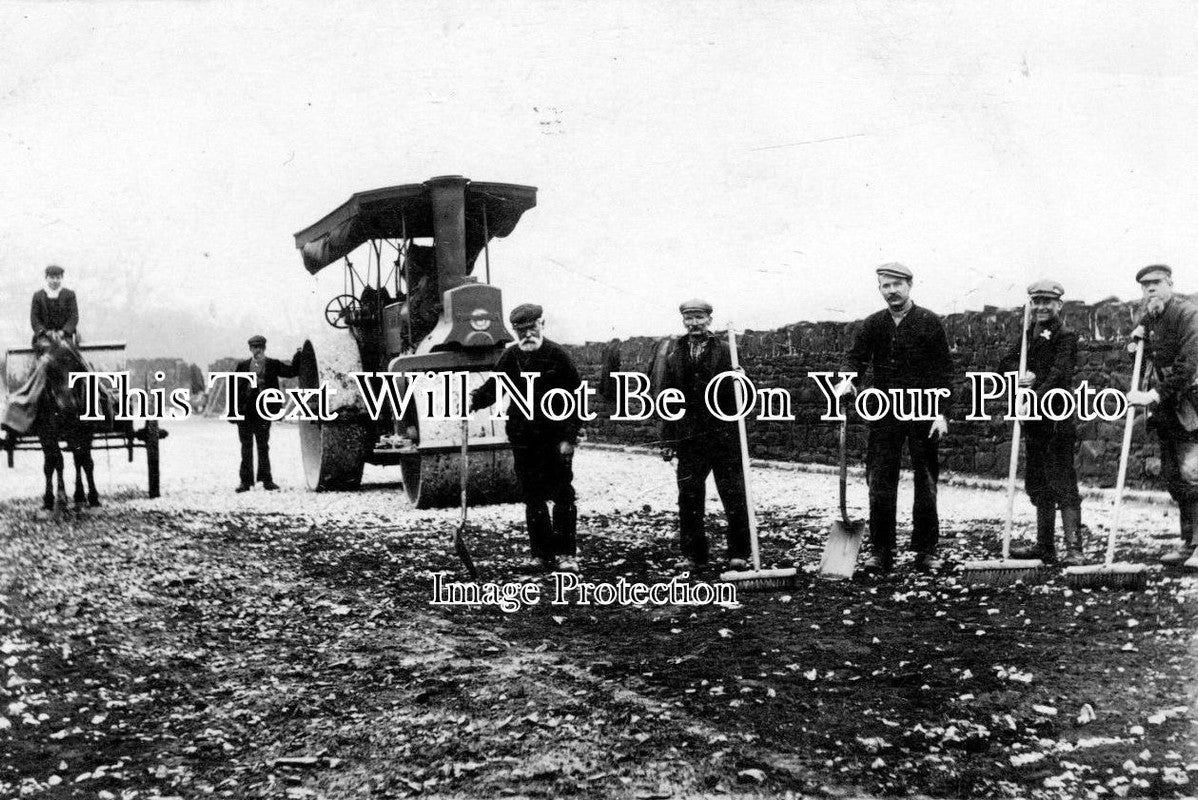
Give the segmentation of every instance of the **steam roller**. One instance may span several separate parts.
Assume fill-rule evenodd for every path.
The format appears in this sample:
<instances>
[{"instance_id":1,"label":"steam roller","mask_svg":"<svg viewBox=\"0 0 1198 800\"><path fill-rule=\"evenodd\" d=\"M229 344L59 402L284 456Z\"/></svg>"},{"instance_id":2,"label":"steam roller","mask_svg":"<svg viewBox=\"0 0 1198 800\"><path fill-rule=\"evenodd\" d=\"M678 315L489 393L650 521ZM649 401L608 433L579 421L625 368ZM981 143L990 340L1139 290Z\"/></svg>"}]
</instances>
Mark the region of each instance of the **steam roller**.
<instances>
[{"instance_id":1,"label":"steam roller","mask_svg":"<svg viewBox=\"0 0 1198 800\"><path fill-rule=\"evenodd\" d=\"M468 405L467 393L481 385L513 338L505 324L501 290L490 283L490 241L511 234L524 212L536 205L536 187L472 181L460 176L443 176L426 181L358 193L294 238L308 272L314 275L338 261L343 264L343 288L322 309L327 325L303 343L298 381L303 388L325 387L334 422L301 422L300 436L306 483L313 491L350 490L360 487L365 464L398 466L407 498L417 509L450 506L459 503L462 435L460 415ZM520 497L503 421L492 420L490 409L469 416L468 495L472 505L518 501ZM355 373L372 388L379 405L372 408L359 388ZM484 281L473 273L481 255ZM356 268L350 256L365 263Z\"/></svg>"}]
</instances>

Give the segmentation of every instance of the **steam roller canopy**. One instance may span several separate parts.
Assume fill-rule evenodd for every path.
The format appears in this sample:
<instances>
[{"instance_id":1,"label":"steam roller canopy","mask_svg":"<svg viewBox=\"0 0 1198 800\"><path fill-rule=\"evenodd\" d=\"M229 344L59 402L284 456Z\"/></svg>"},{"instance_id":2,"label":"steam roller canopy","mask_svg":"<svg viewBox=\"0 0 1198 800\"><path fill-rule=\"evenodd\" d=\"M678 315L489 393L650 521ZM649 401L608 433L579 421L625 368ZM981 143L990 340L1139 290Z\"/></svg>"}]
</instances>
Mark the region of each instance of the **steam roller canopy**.
<instances>
[{"instance_id":1,"label":"steam roller canopy","mask_svg":"<svg viewBox=\"0 0 1198 800\"><path fill-rule=\"evenodd\" d=\"M409 499L416 508L427 508L455 506L460 502L461 455L462 433L460 420L434 418L427 414L428 405L422 397L410 405L404 424L409 432L415 427L419 453L404 457L400 462L405 489ZM491 409L484 409L472 415L469 424L468 487L468 501L471 506L516 502L522 498L515 475L513 455L504 431L505 421L491 419ZM468 389L472 390L483 383L485 376L476 372L468 375ZM457 406L456 400L451 400L452 408ZM419 385L416 394L422 393Z\"/></svg>"},{"instance_id":2,"label":"steam roller canopy","mask_svg":"<svg viewBox=\"0 0 1198 800\"><path fill-rule=\"evenodd\" d=\"M302 388L318 388L323 381L333 388L331 410L338 413L339 419L331 422L300 421L300 436L305 479L309 488L317 491L351 489L357 488L361 481L364 465L373 443L371 429L362 419L360 410L355 405L358 397L356 387L348 373L362 369L356 343L350 336L325 337L317 346L308 340L302 348L298 379Z\"/></svg>"}]
</instances>

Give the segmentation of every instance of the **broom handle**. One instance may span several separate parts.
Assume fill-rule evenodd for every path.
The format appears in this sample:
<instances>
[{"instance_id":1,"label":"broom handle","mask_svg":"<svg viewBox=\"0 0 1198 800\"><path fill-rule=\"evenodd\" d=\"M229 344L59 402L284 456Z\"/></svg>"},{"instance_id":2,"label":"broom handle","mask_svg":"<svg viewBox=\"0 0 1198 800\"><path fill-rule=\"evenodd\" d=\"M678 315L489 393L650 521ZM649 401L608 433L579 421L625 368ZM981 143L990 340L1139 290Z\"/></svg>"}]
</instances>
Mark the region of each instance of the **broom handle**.
<instances>
[{"instance_id":1,"label":"broom handle","mask_svg":"<svg viewBox=\"0 0 1198 800\"><path fill-rule=\"evenodd\" d=\"M1021 423L1017 416L1013 426L1007 488L1007 509L1002 546L1002 557L1004 561L1009 559L1011 538L1013 530L1013 519L1015 495L1015 487L1019 456L1019 449L1021 437ZM1020 355L1019 362L1019 378L1026 371L1028 347L1028 326L1030 321L1031 305L1029 301L1025 303L1021 333Z\"/></svg>"},{"instance_id":2,"label":"broom handle","mask_svg":"<svg viewBox=\"0 0 1198 800\"><path fill-rule=\"evenodd\" d=\"M462 419L461 428L462 439L461 448L460 481L461 526L464 530L467 522L467 496L468 474L468 449L469 427L469 417Z\"/></svg>"},{"instance_id":3,"label":"broom handle","mask_svg":"<svg viewBox=\"0 0 1198 800\"><path fill-rule=\"evenodd\" d=\"M1114 560L1115 539L1120 526L1121 509L1135 416L1135 407L1128 403L1125 421L1116 487L1115 502L1108 537L1104 564L1110 566ZM1142 337L1137 342L1132 376L1130 386L1131 390L1138 390L1140 382L1144 344Z\"/></svg>"},{"instance_id":4,"label":"broom handle","mask_svg":"<svg viewBox=\"0 0 1198 800\"><path fill-rule=\"evenodd\" d=\"M750 535L751 557L754 571L761 571L757 528L750 476L749 456L746 427L743 415L738 415L737 423L744 487L744 494ZM739 369L738 355L734 325L730 323L728 330L731 364L734 371ZM736 392L738 408L744 403L744 394L739 381L736 382Z\"/></svg>"}]
</instances>

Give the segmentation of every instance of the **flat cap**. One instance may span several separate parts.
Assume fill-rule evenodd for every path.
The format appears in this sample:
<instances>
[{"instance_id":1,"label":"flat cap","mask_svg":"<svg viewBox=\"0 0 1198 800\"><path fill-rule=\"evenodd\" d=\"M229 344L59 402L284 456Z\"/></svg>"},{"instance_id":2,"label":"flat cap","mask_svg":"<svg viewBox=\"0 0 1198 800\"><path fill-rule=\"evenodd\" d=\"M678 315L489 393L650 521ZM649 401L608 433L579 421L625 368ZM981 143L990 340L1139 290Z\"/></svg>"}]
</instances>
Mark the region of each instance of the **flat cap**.
<instances>
[{"instance_id":1,"label":"flat cap","mask_svg":"<svg viewBox=\"0 0 1198 800\"><path fill-rule=\"evenodd\" d=\"M909 268L900 263L892 262L880 266L876 268L876 272L879 276L894 277L905 279L909 281L913 279L913 273Z\"/></svg>"},{"instance_id":2,"label":"flat cap","mask_svg":"<svg viewBox=\"0 0 1198 800\"><path fill-rule=\"evenodd\" d=\"M512 310L509 316L510 322L514 325L519 325L530 324L543 316L543 309L540 305L529 303L518 305L518 306Z\"/></svg>"},{"instance_id":3,"label":"flat cap","mask_svg":"<svg viewBox=\"0 0 1198 800\"><path fill-rule=\"evenodd\" d=\"M60 266L52 264L45 268L45 276L60 276L64 274L64 269Z\"/></svg>"},{"instance_id":4,"label":"flat cap","mask_svg":"<svg viewBox=\"0 0 1198 800\"><path fill-rule=\"evenodd\" d=\"M1048 279L1044 279L1031 283L1027 288L1027 293L1029 297L1049 297L1053 299L1059 299L1064 295L1064 290L1062 286L1059 282Z\"/></svg>"},{"instance_id":5,"label":"flat cap","mask_svg":"<svg viewBox=\"0 0 1198 800\"><path fill-rule=\"evenodd\" d=\"M248 345L252 347L255 346L265 346L267 341L265 337L261 335L252 335L248 340Z\"/></svg>"},{"instance_id":6,"label":"flat cap","mask_svg":"<svg viewBox=\"0 0 1198 800\"><path fill-rule=\"evenodd\" d=\"M1159 264L1142 267L1136 274L1135 279L1138 283L1148 275L1155 272L1162 272L1165 276L1172 277L1172 269L1167 265Z\"/></svg>"},{"instance_id":7,"label":"flat cap","mask_svg":"<svg viewBox=\"0 0 1198 800\"><path fill-rule=\"evenodd\" d=\"M707 314L711 314L713 310L712 304L700 298L693 298L683 302L679 305L680 313L684 314L689 311L697 311Z\"/></svg>"}]
</instances>

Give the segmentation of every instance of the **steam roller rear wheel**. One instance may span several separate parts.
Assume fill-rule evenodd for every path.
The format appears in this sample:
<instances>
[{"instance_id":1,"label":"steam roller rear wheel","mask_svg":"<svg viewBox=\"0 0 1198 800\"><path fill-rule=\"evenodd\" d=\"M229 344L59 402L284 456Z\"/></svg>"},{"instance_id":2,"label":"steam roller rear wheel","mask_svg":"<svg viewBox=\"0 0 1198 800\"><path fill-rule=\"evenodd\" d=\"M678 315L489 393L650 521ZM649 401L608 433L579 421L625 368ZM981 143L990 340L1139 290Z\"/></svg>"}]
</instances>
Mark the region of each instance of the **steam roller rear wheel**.
<instances>
[{"instance_id":1,"label":"steam roller rear wheel","mask_svg":"<svg viewBox=\"0 0 1198 800\"><path fill-rule=\"evenodd\" d=\"M360 484L366 458L372 447L374 438L370 426L356 418L352 408L335 409L340 419L329 422L300 421L299 427L303 464L307 486L316 491L357 489ZM299 375L300 387L317 388L324 381L343 379L349 372L361 370L356 344L347 335L342 341L330 340L331 344L323 342L319 362L313 344L308 340L302 348Z\"/></svg>"},{"instance_id":2,"label":"steam roller rear wheel","mask_svg":"<svg viewBox=\"0 0 1198 800\"><path fill-rule=\"evenodd\" d=\"M460 502L460 453L427 453L405 459L401 465L404 485L410 502L418 509L458 506ZM513 457L510 449L473 451L469 454L467 495L470 506L517 502L521 498L518 481L515 476Z\"/></svg>"}]
</instances>

